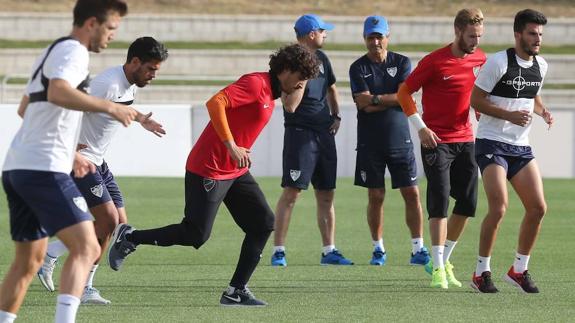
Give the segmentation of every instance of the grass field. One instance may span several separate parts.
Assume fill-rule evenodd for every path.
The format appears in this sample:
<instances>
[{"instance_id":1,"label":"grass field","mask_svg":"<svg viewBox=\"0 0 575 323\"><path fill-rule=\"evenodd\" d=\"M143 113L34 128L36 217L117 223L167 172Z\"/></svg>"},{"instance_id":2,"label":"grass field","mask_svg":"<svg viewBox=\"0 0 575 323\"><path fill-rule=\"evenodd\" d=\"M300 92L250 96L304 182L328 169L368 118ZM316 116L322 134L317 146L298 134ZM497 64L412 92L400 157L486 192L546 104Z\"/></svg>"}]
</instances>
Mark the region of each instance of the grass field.
<instances>
[{"instance_id":1,"label":"grass field","mask_svg":"<svg viewBox=\"0 0 575 323\"><path fill-rule=\"evenodd\" d=\"M471 274L475 267L478 239L478 230L486 208L484 195L480 187L478 218L471 221L451 260L464 287L441 291L428 288L429 278L422 268L407 265L410 249L408 232L403 219L403 208L398 191L389 191L386 202L385 241L389 262L383 267L369 266L371 243L365 220L366 191L353 185L350 178L339 179L336 197L337 226L336 243L344 254L356 262L355 267L319 267L321 243L315 220L315 201L311 192L306 192L297 204L287 240L288 268L273 268L269 266L271 240L266 249L262 260L249 285L257 296L269 302L271 306L255 309L219 307L218 301L232 274L238 256L242 235L225 209L221 209L210 241L199 250L183 247L166 248L143 246L129 258L120 272L114 272L104 263L96 275L95 284L113 303L109 306L80 306L77 322L203 322L207 321L236 322L309 322L328 321L351 322L373 321L446 322L566 322L574 320L573 296L573 243L574 180L545 180L545 188L549 208L538 243L532 257L530 269L542 292L537 295L524 295L504 283L500 278L510 265L513 259L518 228L522 215L520 204L512 193L508 213L500 231L492 262L492 267L500 293L493 295L477 295L468 286ZM125 196L130 221L136 228L148 228L180 222L183 206L183 179L119 178ZM38 281L34 279L19 315L19 322L52 322L56 294L47 293ZM0 275L4 275L13 256L13 246L10 242L5 198L0 197ZM280 190L278 178L258 178L271 206L275 206ZM426 233L426 245L430 241Z\"/></svg>"}]
</instances>

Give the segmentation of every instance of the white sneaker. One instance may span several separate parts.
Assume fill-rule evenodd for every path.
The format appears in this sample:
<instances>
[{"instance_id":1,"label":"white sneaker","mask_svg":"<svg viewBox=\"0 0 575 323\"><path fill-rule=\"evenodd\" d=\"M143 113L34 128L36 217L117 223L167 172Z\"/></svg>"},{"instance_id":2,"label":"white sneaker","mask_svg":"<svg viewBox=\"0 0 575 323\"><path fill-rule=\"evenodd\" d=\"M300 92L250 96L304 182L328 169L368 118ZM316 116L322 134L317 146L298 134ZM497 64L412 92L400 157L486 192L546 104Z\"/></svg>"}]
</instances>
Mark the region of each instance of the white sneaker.
<instances>
[{"instance_id":1,"label":"white sneaker","mask_svg":"<svg viewBox=\"0 0 575 323\"><path fill-rule=\"evenodd\" d=\"M84 291L81 297L81 304L103 305L107 305L111 303L112 302L102 297L97 289L93 287L85 287Z\"/></svg>"},{"instance_id":2,"label":"white sneaker","mask_svg":"<svg viewBox=\"0 0 575 323\"><path fill-rule=\"evenodd\" d=\"M57 263L58 259L50 256L46 254L43 265L42 265L37 274L42 284L48 291L53 292L55 291L53 280L52 278L54 269Z\"/></svg>"}]
</instances>

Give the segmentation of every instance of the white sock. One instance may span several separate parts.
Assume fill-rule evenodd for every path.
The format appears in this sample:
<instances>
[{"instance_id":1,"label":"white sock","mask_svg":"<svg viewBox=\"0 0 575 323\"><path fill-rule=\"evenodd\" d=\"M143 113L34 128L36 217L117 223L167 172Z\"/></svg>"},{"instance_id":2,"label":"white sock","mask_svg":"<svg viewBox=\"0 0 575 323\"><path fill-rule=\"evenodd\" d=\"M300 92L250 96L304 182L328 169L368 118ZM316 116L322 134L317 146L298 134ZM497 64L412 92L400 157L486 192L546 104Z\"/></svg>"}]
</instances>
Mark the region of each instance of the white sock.
<instances>
[{"instance_id":1,"label":"white sock","mask_svg":"<svg viewBox=\"0 0 575 323\"><path fill-rule=\"evenodd\" d=\"M48 244L47 251L47 253L50 257L57 258L61 256L68 251L68 250L64 244L59 240L54 240Z\"/></svg>"},{"instance_id":2,"label":"white sock","mask_svg":"<svg viewBox=\"0 0 575 323\"><path fill-rule=\"evenodd\" d=\"M446 240L445 243L445 248L443 256L443 260L444 264L448 262L451 254L457 243L457 241Z\"/></svg>"},{"instance_id":3,"label":"white sock","mask_svg":"<svg viewBox=\"0 0 575 323\"><path fill-rule=\"evenodd\" d=\"M491 271L490 266L490 261L491 257L484 257L478 256L477 261L476 269L475 274L477 276L481 276L482 273L486 271Z\"/></svg>"},{"instance_id":4,"label":"white sock","mask_svg":"<svg viewBox=\"0 0 575 323\"><path fill-rule=\"evenodd\" d=\"M414 254L418 252L423 248L424 244L423 238L419 237L420 238L413 238L411 239L412 245L412 254Z\"/></svg>"},{"instance_id":5,"label":"white sock","mask_svg":"<svg viewBox=\"0 0 575 323\"><path fill-rule=\"evenodd\" d=\"M94 276L98 267L98 264L94 264L89 274L88 279L86 285L87 288L91 288L93 284L93 282Z\"/></svg>"},{"instance_id":6,"label":"white sock","mask_svg":"<svg viewBox=\"0 0 575 323\"><path fill-rule=\"evenodd\" d=\"M274 246L273 251L273 253L280 252L284 252L285 254L285 246Z\"/></svg>"},{"instance_id":7,"label":"white sock","mask_svg":"<svg viewBox=\"0 0 575 323\"><path fill-rule=\"evenodd\" d=\"M524 255L517 253L516 252L515 260L513 265L515 274L516 273L522 273L528 269L528 264L530 257L529 255Z\"/></svg>"},{"instance_id":8,"label":"white sock","mask_svg":"<svg viewBox=\"0 0 575 323\"><path fill-rule=\"evenodd\" d=\"M380 239L376 241L372 241L374 249L374 250L378 248L383 252L385 253L385 247L384 249L383 239Z\"/></svg>"},{"instance_id":9,"label":"white sock","mask_svg":"<svg viewBox=\"0 0 575 323\"><path fill-rule=\"evenodd\" d=\"M323 246L323 254L326 255L331 252L335 250L335 245L325 245L327 246Z\"/></svg>"},{"instance_id":10,"label":"white sock","mask_svg":"<svg viewBox=\"0 0 575 323\"><path fill-rule=\"evenodd\" d=\"M444 268L444 263L443 259L444 251L445 246L441 245L436 245L438 246L432 246L432 250L433 268L434 270L438 268Z\"/></svg>"},{"instance_id":11,"label":"white sock","mask_svg":"<svg viewBox=\"0 0 575 323\"><path fill-rule=\"evenodd\" d=\"M57 302L55 318L55 323L74 323L75 321L77 311L80 304L80 299L72 295L68 294L60 294L57 298Z\"/></svg>"},{"instance_id":12,"label":"white sock","mask_svg":"<svg viewBox=\"0 0 575 323\"><path fill-rule=\"evenodd\" d=\"M0 323L13 323L17 316L18 315L9 312L1 311L0 312Z\"/></svg>"}]
</instances>

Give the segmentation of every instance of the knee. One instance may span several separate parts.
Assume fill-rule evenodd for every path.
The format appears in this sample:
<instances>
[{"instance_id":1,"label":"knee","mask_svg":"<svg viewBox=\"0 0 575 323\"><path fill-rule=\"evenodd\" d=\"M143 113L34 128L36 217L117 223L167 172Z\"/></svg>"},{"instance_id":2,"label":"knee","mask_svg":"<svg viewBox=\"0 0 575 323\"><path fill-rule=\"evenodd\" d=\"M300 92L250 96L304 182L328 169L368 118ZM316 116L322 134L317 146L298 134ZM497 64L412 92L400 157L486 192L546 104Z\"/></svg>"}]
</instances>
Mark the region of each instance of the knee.
<instances>
[{"instance_id":1,"label":"knee","mask_svg":"<svg viewBox=\"0 0 575 323\"><path fill-rule=\"evenodd\" d=\"M291 188L285 188L281 198L286 206L287 205L289 208L293 208L299 196L300 190Z\"/></svg>"},{"instance_id":2,"label":"knee","mask_svg":"<svg viewBox=\"0 0 575 323\"><path fill-rule=\"evenodd\" d=\"M370 205L375 206L382 206L384 201L385 194L385 190L369 190L368 193L368 201Z\"/></svg>"},{"instance_id":3,"label":"knee","mask_svg":"<svg viewBox=\"0 0 575 323\"><path fill-rule=\"evenodd\" d=\"M410 189L402 192L403 200L404 198L405 203L409 205L418 204L419 202L419 191L416 189Z\"/></svg>"},{"instance_id":4,"label":"knee","mask_svg":"<svg viewBox=\"0 0 575 323\"><path fill-rule=\"evenodd\" d=\"M101 252L101 247L96 239L90 240L79 243L76 243L71 246L67 246L69 253L69 257L81 258L86 259L87 262L95 262L98 257L100 256Z\"/></svg>"},{"instance_id":5,"label":"knee","mask_svg":"<svg viewBox=\"0 0 575 323\"><path fill-rule=\"evenodd\" d=\"M506 212L507 208L507 204L505 203L502 203L489 207L489 218L498 222L500 222L504 216Z\"/></svg>"},{"instance_id":6,"label":"knee","mask_svg":"<svg viewBox=\"0 0 575 323\"><path fill-rule=\"evenodd\" d=\"M110 236L113 232L116 227L119 223L117 214L113 213L107 213L106 216L101 217L97 219L94 223L96 230L98 234L98 238L106 238Z\"/></svg>"},{"instance_id":7,"label":"knee","mask_svg":"<svg viewBox=\"0 0 575 323\"><path fill-rule=\"evenodd\" d=\"M180 232L181 238L180 240L182 245L191 246L198 249L209 240L211 232L198 229L197 226L190 222L184 220L180 225L181 229Z\"/></svg>"},{"instance_id":8,"label":"knee","mask_svg":"<svg viewBox=\"0 0 575 323\"><path fill-rule=\"evenodd\" d=\"M547 206L545 202L542 202L529 207L526 210L526 215L532 219L536 220L537 221L541 221L546 213L547 210Z\"/></svg>"}]
</instances>

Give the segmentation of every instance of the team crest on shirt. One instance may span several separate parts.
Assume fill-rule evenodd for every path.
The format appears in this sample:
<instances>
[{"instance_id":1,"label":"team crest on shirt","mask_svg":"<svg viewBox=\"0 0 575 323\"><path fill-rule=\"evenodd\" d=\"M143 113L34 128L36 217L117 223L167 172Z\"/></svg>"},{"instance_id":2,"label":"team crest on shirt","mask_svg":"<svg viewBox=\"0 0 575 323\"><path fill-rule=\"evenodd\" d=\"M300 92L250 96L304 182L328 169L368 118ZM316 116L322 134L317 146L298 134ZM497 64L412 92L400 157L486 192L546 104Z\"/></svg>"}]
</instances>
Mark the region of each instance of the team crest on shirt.
<instances>
[{"instance_id":1,"label":"team crest on shirt","mask_svg":"<svg viewBox=\"0 0 575 323\"><path fill-rule=\"evenodd\" d=\"M99 184L90 188L91 193L99 198L101 198L103 194L103 185L101 184Z\"/></svg>"},{"instance_id":2,"label":"team crest on shirt","mask_svg":"<svg viewBox=\"0 0 575 323\"><path fill-rule=\"evenodd\" d=\"M72 199L74 204L78 207L81 211L86 212L88 211L88 207L86 201L83 196L77 196L79 197L75 197Z\"/></svg>"},{"instance_id":3,"label":"team crest on shirt","mask_svg":"<svg viewBox=\"0 0 575 323\"><path fill-rule=\"evenodd\" d=\"M216 181L212 179L207 178L203 178L203 185L206 192L208 192L210 191L215 187Z\"/></svg>"},{"instance_id":4,"label":"team crest on shirt","mask_svg":"<svg viewBox=\"0 0 575 323\"><path fill-rule=\"evenodd\" d=\"M487 159L492 159L493 155L494 154L486 154L485 157L489 158Z\"/></svg>"},{"instance_id":5,"label":"team crest on shirt","mask_svg":"<svg viewBox=\"0 0 575 323\"><path fill-rule=\"evenodd\" d=\"M362 171L364 170L360 171L360 176L363 182L365 183L367 179L367 176L366 171Z\"/></svg>"},{"instance_id":6,"label":"team crest on shirt","mask_svg":"<svg viewBox=\"0 0 575 323\"><path fill-rule=\"evenodd\" d=\"M474 67L473 68L473 73L475 77L477 77L480 70L480 66L476 66Z\"/></svg>"},{"instance_id":7,"label":"team crest on shirt","mask_svg":"<svg viewBox=\"0 0 575 323\"><path fill-rule=\"evenodd\" d=\"M301 173L301 171L299 170L290 170L290 176L292 180L293 181L295 182L300 177Z\"/></svg>"},{"instance_id":8,"label":"team crest on shirt","mask_svg":"<svg viewBox=\"0 0 575 323\"><path fill-rule=\"evenodd\" d=\"M387 73L392 77L396 77L395 76L397 73L397 67L390 67L386 69Z\"/></svg>"},{"instance_id":9,"label":"team crest on shirt","mask_svg":"<svg viewBox=\"0 0 575 323\"><path fill-rule=\"evenodd\" d=\"M319 67L320 74L324 74L324 68L323 64L320 64Z\"/></svg>"},{"instance_id":10,"label":"team crest on shirt","mask_svg":"<svg viewBox=\"0 0 575 323\"><path fill-rule=\"evenodd\" d=\"M437 157L435 153L433 152L425 155L425 162L430 166L432 166L435 162Z\"/></svg>"}]
</instances>

